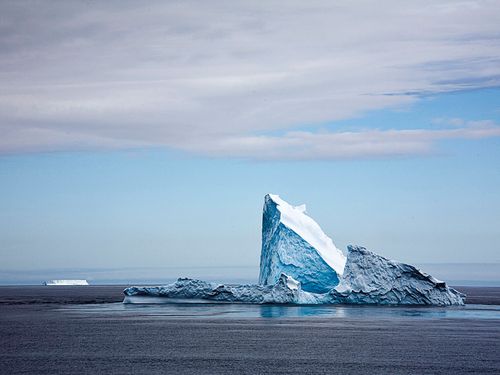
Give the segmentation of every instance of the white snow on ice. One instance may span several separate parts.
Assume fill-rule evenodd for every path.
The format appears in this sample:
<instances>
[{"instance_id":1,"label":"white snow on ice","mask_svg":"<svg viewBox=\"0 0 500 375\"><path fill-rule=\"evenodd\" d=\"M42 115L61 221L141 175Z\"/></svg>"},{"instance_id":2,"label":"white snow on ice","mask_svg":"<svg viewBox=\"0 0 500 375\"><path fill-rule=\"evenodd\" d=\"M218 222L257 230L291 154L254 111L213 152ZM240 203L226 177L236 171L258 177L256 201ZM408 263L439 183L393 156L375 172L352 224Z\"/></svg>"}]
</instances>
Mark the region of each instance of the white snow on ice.
<instances>
[{"instance_id":1,"label":"white snow on ice","mask_svg":"<svg viewBox=\"0 0 500 375\"><path fill-rule=\"evenodd\" d=\"M331 238L326 235L315 221L305 213L306 208L305 204L294 207L279 197L279 195L269 194L272 200L276 203L281 215L280 222L296 233L320 253L319 254L328 265L337 272L339 276L343 274L346 258L342 251L336 247Z\"/></svg>"},{"instance_id":2,"label":"white snow on ice","mask_svg":"<svg viewBox=\"0 0 500 375\"><path fill-rule=\"evenodd\" d=\"M289 289L294 290L298 290L300 285L299 281L296 280L290 276L287 275L287 279L286 282Z\"/></svg>"}]
</instances>

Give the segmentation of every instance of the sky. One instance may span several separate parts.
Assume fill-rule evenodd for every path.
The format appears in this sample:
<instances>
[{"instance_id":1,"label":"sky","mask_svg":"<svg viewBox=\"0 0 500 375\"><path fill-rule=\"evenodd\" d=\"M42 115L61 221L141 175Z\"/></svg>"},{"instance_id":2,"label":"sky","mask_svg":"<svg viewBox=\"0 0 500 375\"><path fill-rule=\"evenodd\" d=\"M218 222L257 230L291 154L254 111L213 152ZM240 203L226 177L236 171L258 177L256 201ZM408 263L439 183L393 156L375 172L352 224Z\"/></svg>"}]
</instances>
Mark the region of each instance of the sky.
<instances>
[{"instance_id":1,"label":"sky","mask_svg":"<svg viewBox=\"0 0 500 375\"><path fill-rule=\"evenodd\" d=\"M146 278L156 266L187 277L203 273L220 278L251 274L258 271L263 198L266 193L274 193L293 204L307 203L307 211L342 250L349 244L360 244L387 257L415 264L479 264L478 269L500 263L500 24L499 1L344 2L254 1L87 2L1 1L0 10L0 282L23 274L66 275L77 270L82 277L94 269ZM468 279L463 267L459 279Z\"/></svg>"}]
</instances>

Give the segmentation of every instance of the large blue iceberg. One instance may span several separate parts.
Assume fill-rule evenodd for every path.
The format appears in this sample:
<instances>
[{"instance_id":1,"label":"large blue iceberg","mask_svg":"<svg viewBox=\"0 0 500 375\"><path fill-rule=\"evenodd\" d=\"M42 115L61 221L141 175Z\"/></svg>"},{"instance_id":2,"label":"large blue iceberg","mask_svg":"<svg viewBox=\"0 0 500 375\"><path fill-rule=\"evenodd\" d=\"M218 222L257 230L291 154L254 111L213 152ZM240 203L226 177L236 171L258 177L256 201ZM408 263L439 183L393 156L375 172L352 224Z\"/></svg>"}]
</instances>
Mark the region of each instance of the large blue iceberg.
<instances>
[{"instance_id":1,"label":"large blue iceberg","mask_svg":"<svg viewBox=\"0 0 500 375\"><path fill-rule=\"evenodd\" d=\"M324 233L316 222L306 214L304 205L294 207L276 195L267 194L264 203L259 284L238 285L230 284L226 285L182 278L169 285L145 287L134 286L124 290L125 298L123 303L212 303L216 302L266 304L369 304L392 305L464 305L465 295L449 287L444 283L412 266L387 259L359 246L348 246L347 257L336 247L331 239Z\"/></svg>"}]
</instances>

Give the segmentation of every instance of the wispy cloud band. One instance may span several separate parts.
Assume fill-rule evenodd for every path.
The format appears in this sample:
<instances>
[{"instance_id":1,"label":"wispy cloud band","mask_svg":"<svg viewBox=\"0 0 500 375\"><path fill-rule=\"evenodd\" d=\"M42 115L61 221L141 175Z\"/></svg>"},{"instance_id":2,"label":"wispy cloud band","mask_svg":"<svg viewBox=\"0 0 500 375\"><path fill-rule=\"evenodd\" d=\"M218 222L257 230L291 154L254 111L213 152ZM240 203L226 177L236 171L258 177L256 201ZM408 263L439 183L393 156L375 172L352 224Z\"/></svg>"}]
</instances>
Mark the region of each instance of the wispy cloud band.
<instances>
[{"instance_id":1,"label":"wispy cloud band","mask_svg":"<svg viewBox=\"0 0 500 375\"><path fill-rule=\"evenodd\" d=\"M165 146L205 155L259 159L327 159L428 154L441 139L490 137L498 136L498 127L493 124L479 128L464 123L455 129L408 129L404 124L392 130L367 129L349 132L315 131L317 124L350 118L371 110L409 106L423 94L497 86L500 82L500 4L492 1L384 2L384 6L370 2L241 2L177 2L140 4L133 2L106 3L67 2L58 4L16 1L0 3L0 153L102 148ZM306 131L294 131L298 126Z\"/></svg>"},{"instance_id":2,"label":"wispy cloud band","mask_svg":"<svg viewBox=\"0 0 500 375\"><path fill-rule=\"evenodd\" d=\"M462 128L437 130L429 129L394 130L368 130L352 132L320 132L316 133L303 131L297 132L288 132L281 136L261 136L233 137L214 139L209 142L185 146L189 151L202 153L215 156L222 156L231 155L244 158L267 160L318 160L343 159L372 158L419 155L428 155L436 151L435 144L438 140L455 139L478 139L500 136L500 126L488 121L482 122L466 122Z\"/></svg>"}]
</instances>

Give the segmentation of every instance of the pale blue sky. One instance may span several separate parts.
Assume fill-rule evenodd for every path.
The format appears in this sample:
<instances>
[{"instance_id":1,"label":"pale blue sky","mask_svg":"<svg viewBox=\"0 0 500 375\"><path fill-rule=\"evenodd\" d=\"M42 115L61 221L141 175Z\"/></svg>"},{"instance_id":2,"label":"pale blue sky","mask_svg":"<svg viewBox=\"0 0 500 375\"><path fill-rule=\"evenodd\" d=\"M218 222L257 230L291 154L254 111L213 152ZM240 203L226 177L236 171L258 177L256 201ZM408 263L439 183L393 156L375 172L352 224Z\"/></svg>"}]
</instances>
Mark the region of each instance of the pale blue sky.
<instances>
[{"instance_id":1,"label":"pale blue sky","mask_svg":"<svg viewBox=\"0 0 500 375\"><path fill-rule=\"evenodd\" d=\"M414 263L451 262L500 262L500 222L500 137L480 140L450 140L440 144L433 154L427 156L333 161L252 161L195 157L162 149L118 151L58 152L3 156L0 160L0 237L2 241L2 268L104 267L193 266L251 266L259 263L261 212L265 192L277 193L294 204L306 203L310 214L342 249L349 243L362 244L386 256ZM403 111L381 111L350 121L361 126L371 121L381 121L389 127L415 121L430 127L437 117L499 120L498 98L500 91L492 89L439 95L425 98Z\"/></svg>"},{"instance_id":2,"label":"pale blue sky","mask_svg":"<svg viewBox=\"0 0 500 375\"><path fill-rule=\"evenodd\" d=\"M261 214L264 195L271 191L293 204L306 203L310 214L342 250L350 243L363 245L391 258L412 263L494 263L500 261L500 3L484 1L384 2L383 6L370 2L210 2L150 2L147 7L137 2L91 3L77 0L54 4L25 1L5 1L0 4L0 223L0 271L83 268L119 268L178 267L183 270L199 267L255 267L259 261Z\"/></svg>"}]
</instances>

